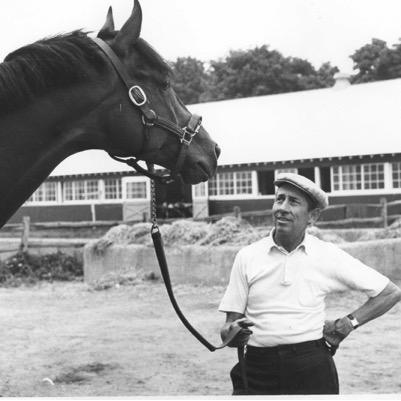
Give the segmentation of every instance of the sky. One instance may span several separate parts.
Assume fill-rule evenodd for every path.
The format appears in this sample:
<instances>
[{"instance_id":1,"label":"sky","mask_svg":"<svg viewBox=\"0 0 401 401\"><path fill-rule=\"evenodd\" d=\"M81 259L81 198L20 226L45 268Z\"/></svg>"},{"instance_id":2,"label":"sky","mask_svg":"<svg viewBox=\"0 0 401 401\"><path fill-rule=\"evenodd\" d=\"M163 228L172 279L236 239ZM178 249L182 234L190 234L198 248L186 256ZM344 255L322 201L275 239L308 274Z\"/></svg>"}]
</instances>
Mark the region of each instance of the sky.
<instances>
[{"instance_id":1,"label":"sky","mask_svg":"<svg viewBox=\"0 0 401 401\"><path fill-rule=\"evenodd\" d=\"M389 46L398 42L401 35L401 0L169 0L141 0L143 19L141 36L149 42L167 60L174 61L178 57L190 56L206 62L225 58L231 50L245 50L266 44L285 55L309 60L317 69L323 63L328 61L343 72L353 73L353 64L350 55L373 38L385 40ZM113 7L116 28L119 29L131 13L134 0L0 0L0 56L1 60L11 51L45 37L82 28L95 34L103 26L109 5ZM69 157L60 164L51 175L75 173L78 165L84 172L107 171L123 171L125 166L105 156L104 152L93 150Z\"/></svg>"},{"instance_id":2,"label":"sky","mask_svg":"<svg viewBox=\"0 0 401 401\"><path fill-rule=\"evenodd\" d=\"M159 0L142 0L143 17L142 36L150 43L168 60L174 60L178 57L192 56L206 62L227 56L230 50L248 49L265 44L287 56L299 57L309 60L316 68L328 60L342 71L352 73L353 65L349 56L357 49L375 38L383 39L390 45L397 43L401 35L401 0L246 0ZM44 37L81 28L96 32L103 25L108 7L112 5L117 29L123 24L131 11L134 0L0 0L0 10L2 22L0 26L0 58L4 58L10 51Z\"/></svg>"}]
</instances>

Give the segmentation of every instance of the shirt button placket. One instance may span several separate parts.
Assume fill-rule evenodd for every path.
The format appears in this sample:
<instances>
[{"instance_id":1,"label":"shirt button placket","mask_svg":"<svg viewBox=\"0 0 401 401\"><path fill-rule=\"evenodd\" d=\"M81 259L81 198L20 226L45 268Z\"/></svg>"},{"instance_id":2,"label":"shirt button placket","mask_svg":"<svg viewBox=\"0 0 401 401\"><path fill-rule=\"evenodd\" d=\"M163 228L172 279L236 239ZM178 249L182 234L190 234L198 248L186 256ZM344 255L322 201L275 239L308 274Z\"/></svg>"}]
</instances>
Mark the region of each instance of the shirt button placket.
<instances>
[{"instance_id":1,"label":"shirt button placket","mask_svg":"<svg viewBox=\"0 0 401 401\"><path fill-rule=\"evenodd\" d=\"M283 274L283 278L280 284L284 286L288 286L292 284L290 280L289 281L288 273L288 269L287 264L288 266L288 261L289 255L284 255L284 263Z\"/></svg>"}]
</instances>

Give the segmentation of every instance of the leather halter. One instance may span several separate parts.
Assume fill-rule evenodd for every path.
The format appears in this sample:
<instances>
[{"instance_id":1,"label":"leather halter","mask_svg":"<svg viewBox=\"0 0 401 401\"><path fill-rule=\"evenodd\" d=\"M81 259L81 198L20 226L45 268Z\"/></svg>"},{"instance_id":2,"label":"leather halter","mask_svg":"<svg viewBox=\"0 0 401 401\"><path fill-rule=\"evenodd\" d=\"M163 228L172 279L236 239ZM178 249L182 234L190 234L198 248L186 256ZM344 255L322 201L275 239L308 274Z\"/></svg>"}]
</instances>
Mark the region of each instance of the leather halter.
<instances>
[{"instance_id":1,"label":"leather halter","mask_svg":"<svg viewBox=\"0 0 401 401\"><path fill-rule=\"evenodd\" d=\"M176 136L181 144L175 167L171 170L170 174L165 175L153 173L153 168L146 169L137 164L141 157L125 159L114 155L110 153L109 154L113 159L127 164L146 176L164 183L168 183L174 180L180 172L189 146L193 138L200 130L202 121L202 117L192 114L186 127L181 127L174 123L160 116L151 108L145 92L127 73L125 67L110 46L100 38L91 38L99 47L107 57L111 63L128 90L128 96L132 104L138 108L142 114L142 120L145 130L149 131L153 126L157 126L163 129L167 132Z\"/></svg>"}]
</instances>

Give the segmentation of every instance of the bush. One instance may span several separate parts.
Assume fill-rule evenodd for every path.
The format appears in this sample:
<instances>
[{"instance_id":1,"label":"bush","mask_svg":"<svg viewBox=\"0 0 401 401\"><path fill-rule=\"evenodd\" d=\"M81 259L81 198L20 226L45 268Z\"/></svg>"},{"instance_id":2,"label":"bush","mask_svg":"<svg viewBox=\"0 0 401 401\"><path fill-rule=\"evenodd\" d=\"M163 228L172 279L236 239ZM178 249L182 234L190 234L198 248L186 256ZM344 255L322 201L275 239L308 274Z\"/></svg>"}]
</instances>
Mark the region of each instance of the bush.
<instances>
[{"instance_id":1,"label":"bush","mask_svg":"<svg viewBox=\"0 0 401 401\"><path fill-rule=\"evenodd\" d=\"M13 287L23 284L31 285L41 281L72 281L83 278L83 264L73 257L60 252L44 255L35 255L25 252L19 252L0 263L0 286Z\"/></svg>"}]
</instances>

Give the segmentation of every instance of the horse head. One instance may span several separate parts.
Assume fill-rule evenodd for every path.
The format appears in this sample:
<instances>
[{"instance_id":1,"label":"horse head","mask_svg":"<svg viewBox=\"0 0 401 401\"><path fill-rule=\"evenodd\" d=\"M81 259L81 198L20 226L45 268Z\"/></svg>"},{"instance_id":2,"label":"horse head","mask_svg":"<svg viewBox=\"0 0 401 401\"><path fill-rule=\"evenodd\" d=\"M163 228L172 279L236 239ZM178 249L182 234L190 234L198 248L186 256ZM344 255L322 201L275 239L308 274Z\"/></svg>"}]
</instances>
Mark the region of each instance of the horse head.
<instances>
[{"instance_id":1,"label":"horse head","mask_svg":"<svg viewBox=\"0 0 401 401\"><path fill-rule=\"evenodd\" d=\"M119 31L115 30L112 9L108 11L105 24L98 33L98 37L107 44L118 58L117 62L126 75L126 79L135 89L129 88L129 94L120 77L116 77L116 71L110 70L104 79L111 83L112 91L106 101L110 107L102 112L103 126L107 139L106 150L112 155L122 157L134 156L149 163L153 163L180 173L185 182L196 183L207 180L215 173L220 149L201 125L199 120L195 120L170 85L171 71L168 65L156 51L144 40L140 37L142 18L142 12L139 2L135 0L132 14ZM181 138L180 127L185 131L192 123L197 132L189 132L188 138ZM141 104L146 100L146 105L142 107L134 107ZM181 151L185 146L185 153Z\"/></svg>"},{"instance_id":2,"label":"horse head","mask_svg":"<svg viewBox=\"0 0 401 401\"><path fill-rule=\"evenodd\" d=\"M139 3L135 1L132 14L119 31L115 30L111 8L97 38L91 38L81 30L44 39L16 50L9 54L0 65L0 184L2 191L0 202L0 226L5 223L18 208L48 176L54 168L66 158L75 153L91 149L103 149L114 157L132 157L170 169L175 174L179 173L188 184L205 181L215 173L220 150L202 126L200 118L191 114L179 99L170 85L171 70L158 53L140 37L142 14ZM104 48L110 49L113 55L109 58Z\"/></svg>"}]
</instances>

